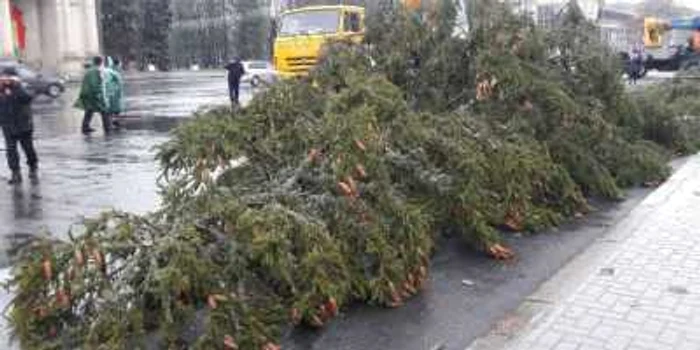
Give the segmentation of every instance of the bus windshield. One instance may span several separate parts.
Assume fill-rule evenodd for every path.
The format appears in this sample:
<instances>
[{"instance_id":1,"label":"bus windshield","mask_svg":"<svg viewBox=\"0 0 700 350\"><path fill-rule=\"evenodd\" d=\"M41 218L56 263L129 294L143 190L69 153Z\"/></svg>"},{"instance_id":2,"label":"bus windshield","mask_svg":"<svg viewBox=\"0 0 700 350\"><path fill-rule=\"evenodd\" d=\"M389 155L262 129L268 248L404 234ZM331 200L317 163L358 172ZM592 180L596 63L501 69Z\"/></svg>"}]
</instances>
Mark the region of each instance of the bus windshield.
<instances>
[{"instance_id":1,"label":"bus windshield","mask_svg":"<svg viewBox=\"0 0 700 350\"><path fill-rule=\"evenodd\" d=\"M315 34L329 34L338 32L340 20L340 10L316 10L306 12L292 13L283 16L280 29L280 36L304 35Z\"/></svg>"}]
</instances>

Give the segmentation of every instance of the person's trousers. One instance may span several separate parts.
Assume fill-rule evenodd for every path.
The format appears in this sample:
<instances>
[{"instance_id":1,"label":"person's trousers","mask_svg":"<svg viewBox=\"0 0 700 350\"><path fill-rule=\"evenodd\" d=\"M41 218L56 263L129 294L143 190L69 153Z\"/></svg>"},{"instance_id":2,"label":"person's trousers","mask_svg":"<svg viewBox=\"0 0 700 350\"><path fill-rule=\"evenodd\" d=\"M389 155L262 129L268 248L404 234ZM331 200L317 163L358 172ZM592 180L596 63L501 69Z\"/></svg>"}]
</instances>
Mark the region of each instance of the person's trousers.
<instances>
[{"instance_id":1,"label":"person's trousers","mask_svg":"<svg viewBox=\"0 0 700 350\"><path fill-rule=\"evenodd\" d=\"M18 133L13 133L3 127L3 133L5 141L7 163L11 171L16 172L20 172L20 157L18 149L18 144L21 145L27 159L27 164L30 169L36 169L38 164L38 159L33 142L33 131L29 131Z\"/></svg>"},{"instance_id":2,"label":"person's trousers","mask_svg":"<svg viewBox=\"0 0 700 350\"><path fill-rule=\"evenodd\" d=\"M82 131L86 131L90 129L90 125L93 115L98 112L91 110L86 110L84 116L82 124ZM102 120L103 127L105 131L109 131L112 127L111 119L111 115L107 113L100 113Z\"/></svg>"},{"instance_id":3,"label":"person's trousers","mask_svg":"<svg viewBox=\"0 0 700 350\"><path fill-rule=\"evenodd\" d=\"M240 82L229 82L229 91L231 102L237 105L239 104L240 88Z\"/></svg>"}]
</instances>

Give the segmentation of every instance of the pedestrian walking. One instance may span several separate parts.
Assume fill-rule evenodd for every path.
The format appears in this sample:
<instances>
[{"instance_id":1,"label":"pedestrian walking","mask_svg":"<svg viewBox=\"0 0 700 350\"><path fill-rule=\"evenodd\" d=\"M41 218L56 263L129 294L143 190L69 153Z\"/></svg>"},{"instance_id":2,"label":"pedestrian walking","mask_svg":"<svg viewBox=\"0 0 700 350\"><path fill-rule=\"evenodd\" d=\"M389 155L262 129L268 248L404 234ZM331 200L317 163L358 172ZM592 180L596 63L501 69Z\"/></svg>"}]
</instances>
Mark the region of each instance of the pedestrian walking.
<instances>
[{"instance_id":1,"label":"pedestrian walking","mask_svg":"<svg viewBox=\"0 0 700 350\"><path fill-rule=\"evenodd\" d=\"M225 68L228 72L228 76L229 94L232 104L236 106L240 104L240 83L242 78L245 73L245 70L241 61L239 58L236 58L230 62Z\"/></svg>"},{"instance_id":2,"label":"pedestrian walking","mask_svg":"<svg viewBox=\"0 0 700 350\"><path fill-rule=\"evenodd\" d=\"M104 80L105 88L106 109L105 112L114 127L118 127L119 123L117 119L122 113L124 109L123 104L123 79L120 70L120 63L118 60L111 57L107 57L105 67L105 82Z\"/></svg>"},{"instance_id":3,"label":"pedestrian walking","mask_svg":"<svg viewBox=\"0 0 700 350\"><path fill-rule=\"evenodd\" d=\"M640 48L635 48L632 53L630 59L630 84L636 85L638 80L642 77L642 73L644 69L644 58Z\"/></svg>"},{"instance_id":4,"label":"pedestrian walking","mask_svg":"<svg viewBox=\"0 0 700 350\"><path fill-rule=\"evenodd\" d=\"M5 142L7 162L12 174L8 184L20 184L22 180L18 143L23 148L29 170L29 178L34 182L38 181L38 159L33 142L33 124L31 106L33 97L19 78L15 68L10 67L4 69L0 74L0 125L2 129Z\"/></svg>"},{"instance_id":5,"label":"pedestrian walking","mask_svg":"<svg viewBox=\"0 0 700 350\"><path fill-rule=\"evenodd\" d=\"M107 74L104 65L104 61L102 57L98 56L93 58L92 65L86 72L82 82L78 100L74 107L84 110L84 115L82 123L82 132L86 135L95 131L90 125L93 115L98 112L101 116L104 130L106 134L112 130L112 126L109 114L107 110L106 87Z\"/></svg>"}]
</instances>

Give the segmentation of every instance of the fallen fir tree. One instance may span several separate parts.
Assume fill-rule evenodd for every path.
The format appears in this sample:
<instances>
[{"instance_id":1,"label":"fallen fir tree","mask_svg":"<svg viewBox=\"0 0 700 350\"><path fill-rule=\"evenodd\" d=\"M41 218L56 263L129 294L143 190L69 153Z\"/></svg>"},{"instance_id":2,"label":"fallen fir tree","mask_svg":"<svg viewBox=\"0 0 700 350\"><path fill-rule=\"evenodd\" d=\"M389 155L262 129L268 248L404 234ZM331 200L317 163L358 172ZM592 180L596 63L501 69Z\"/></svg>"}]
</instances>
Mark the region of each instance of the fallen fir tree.
<instances>
[{"instance_id":1,"label":"fallen fir tree","mask_svg":"<svg viewBox=\"0 0 700 350\"><path fill-rule=\"evenodd\" d=\"M648 115L624 90L614 58L597 39L574 5L555 33L543 33L495 4L484 3L475 9L480 19L468 36L453 36L451 31L454 12L446 4L420 22L414 14L388 13L368 35L369 47L342 43L331 46L310 79L277 83L241 110L217 109L199 116L174 131L172 139L160 148L158 158L162 167L163 207L145 217L115 212L85 222L84 230L66 242L37 241L19 258L10 287L15 296L9 311L11 326L23 349L91 349L279 349L280 331L295 324L322 327L353 301L395 308L420 291L427 279L437 235L458 234L474 248L500 259L511 259L514 253L501 242L502 234L513 231L537 231L588 211L586 196L622 197L621 187L663 181L669 153L692 149L687 141L650 137ZM683 127L677 122L667 129Z\"/></svg>"},{"instance_id":2,"label":"fallen fir tree","mask_svg":"<svg viewBox=\"0 0 700 350\"><path fill-rule=\"evenodd\" d=\"M692 152L698 149L699 141L697 136L700 132L700 103L697 97L700 95L700 70L693 69L684 71L679 71L674 79L648 88L633 95L634 103L638 105L639 110L643 113L643 117L637 121L644 137L675 151L682 154Z\"/></svg>"}]
</instances>

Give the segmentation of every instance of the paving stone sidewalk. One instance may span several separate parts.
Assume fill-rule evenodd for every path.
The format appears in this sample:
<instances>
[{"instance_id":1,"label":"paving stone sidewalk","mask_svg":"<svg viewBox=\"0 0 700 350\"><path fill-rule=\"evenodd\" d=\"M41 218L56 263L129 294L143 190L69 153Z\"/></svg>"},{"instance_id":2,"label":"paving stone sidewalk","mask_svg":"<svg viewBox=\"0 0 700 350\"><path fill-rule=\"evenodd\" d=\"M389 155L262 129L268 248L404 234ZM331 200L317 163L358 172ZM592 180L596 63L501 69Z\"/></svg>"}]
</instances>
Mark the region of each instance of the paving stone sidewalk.
<instances>
[{"instance_id":1,"label":"paving stone sidewalk","mask_svg":"<svg viewBox=\"0 0 700 350\"><path fill-rule=\"evenodd\" d=\"M688 161L669 181L651 195L626 218L612 229L608 236L572 262L548 282L517 311L495 327L492 333L474 343L469 350L672 350L700 350L700 156L695 156Z\"/></svg>"}]
</instances>

